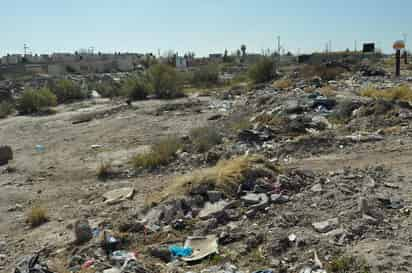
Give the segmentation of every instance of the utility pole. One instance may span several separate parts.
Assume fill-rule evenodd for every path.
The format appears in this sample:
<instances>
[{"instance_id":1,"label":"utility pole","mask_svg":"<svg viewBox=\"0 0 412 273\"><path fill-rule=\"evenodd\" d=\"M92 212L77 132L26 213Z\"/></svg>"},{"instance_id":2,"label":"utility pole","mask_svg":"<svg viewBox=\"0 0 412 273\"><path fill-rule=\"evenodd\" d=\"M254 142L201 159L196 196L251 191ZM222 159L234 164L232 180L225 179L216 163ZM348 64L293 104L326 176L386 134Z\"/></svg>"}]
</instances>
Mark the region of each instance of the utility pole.
<instances>
[{"instance_id":1,"label":"utility pole","mask_svg":"<svg viewBox=\"0 0 412 273\"><path fill-rule=\"evenodd\" d=\"M354 43L354 51L356 54L357 50L357 40L355 40Z\"/></svg>"},{"instance_id":2,"label":"utility pole","mask_svg":"<svg viewBox=\"0 0 412 273\"><path fill-rule=\"evenodd\" d=\"M27 54L27 51L29 48L26 43L25 45L24 43L24 56L28 55Z\"/></svg>"},{"instance_id":3,"label":"utility pole","mask_svg":"<svg viewBox=\"0 0 412 273\"><path fill-rule=\"evenodd\" d=\"M404 60L405 64L408 64L408 60L407 45L407 35L406 33L402 33L404 42L405 43L404 54L404 58L405 58Z\"/></svg>"}]
</instances>

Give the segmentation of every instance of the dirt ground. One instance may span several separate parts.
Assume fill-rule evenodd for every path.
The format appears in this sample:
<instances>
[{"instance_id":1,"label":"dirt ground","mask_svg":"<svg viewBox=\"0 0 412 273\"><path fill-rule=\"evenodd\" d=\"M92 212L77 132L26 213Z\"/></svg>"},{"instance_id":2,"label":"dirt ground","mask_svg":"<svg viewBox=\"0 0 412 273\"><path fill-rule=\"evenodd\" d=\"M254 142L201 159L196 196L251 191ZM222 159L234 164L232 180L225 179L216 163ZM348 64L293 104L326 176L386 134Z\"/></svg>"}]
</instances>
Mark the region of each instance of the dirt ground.
<instances>
[{"instance_id":1,"label":"dirt ground","mask_svg":"<svg viewBox=\"0 0 412 273\"><path fill-rule=\"evenodd\" d=\"M104 216L104 210L111 209L97 203L105 191L123 186L135 187L136 193L133 203L123 205L139 209L143 203L145 194L168 180L168 174L159 175L151 174L140 177L111 180L103 183L97 179L96 172L100 162L109 162L117 166L127 165L132 156L147 149L154 142L167 135L184 135L192 128L199 127L205 124L210 116L217 112L208 108L209 99L203 97L204 111L200 113L185 114L178 111L155 116L156 109L165 104L186 102L192 99L183 99L175 101L159 101L153 100L135 103L132 107L122 107L120 111L110 113L110 109L119 109L116 103L104 100L84 102L60 107L56 115L40 117L17 116L0 121L0 143L14 147L14 160L8 165L16 168L15 172L0 172L0 241L6 241L6 247L11 256L6 257L11 268L16 256L38 250L50 244L65 246L72 235L65 227L81 216L86 216L90 221L97 220L97 215ZM50 221L37 229L30 229L25 222L27 212L31 207L37 205L47 208ZM103 116L84 123L72 124L73 119L84 113L103 111L109 112ZM44 152L35 151L36 145L44 145ZM91 145L103 145L98 149L93 149Z\"/></svg>"},{"instance_id":2,"label":"dirt ground","mask_svg":"<svg viewBox=\"0 0 412 273\"><path fill-rule=\"evenodd\" d=\"M92 224L103 220L109 215L113 218L113 207L103 204L101 196L105 191L131 185L137 192L133 200L123 202L116 216L122 217L122 211L133 209L137 211L143 207L145 195L166 185L176 173L166 172L160 173L146 173L128 178L120 178L102 182L97 179L96 170L102 162L110 162L115 166L127 166L132 156L149 148L152 143L167 135L184 136L190 129L207 125L210 117L219 113L218 109L209 107L216 99L206 98L187 98L175 101L162 101L152 100L136 103L131 107L107 100L90 101L62 106L55 115L40 117L17 116L0 121L0 143L13 147L14 159L9 165L15 168L15 172L7 172L4 166L0 171L0 241L5 241L8 255L2 272L10 272L16 259L22 255L31 253L51 246L55 249L64 248L73 238L73 233L66 227L79 217L87 217ZM382 142L361 143L330 153L298 159L291 158L285 165L324 173L328 173L341 170L346 167L357 168L365 168L369 166L383 166L391 170L396 187L392 190L408 204L412 204L412 136L409 123L400 134L387 135ZM410 248L408 243L402 246L403 242L412 242L412 238L409 231L412 226L412 221L410 217L399 224L392 232L404 233L397 241L385 242L371 238L353 247L354 251L371 257L375 265L383 262L379 258L381 250L387 254L388 245L393 245L394 264L400 265L409 259ZM25 222L27 211L37 205L47 208L50 222L32 230ZM189 109L165 112L158 115L158 108L165 104L194 102L202 106L194 112ZM88 113L101 113L90 121L73 125L74 120ZM36 145L44 145L44 151L36 151ZM102 147L93 148L94 144Z\"/></svg>"}]
</instances>

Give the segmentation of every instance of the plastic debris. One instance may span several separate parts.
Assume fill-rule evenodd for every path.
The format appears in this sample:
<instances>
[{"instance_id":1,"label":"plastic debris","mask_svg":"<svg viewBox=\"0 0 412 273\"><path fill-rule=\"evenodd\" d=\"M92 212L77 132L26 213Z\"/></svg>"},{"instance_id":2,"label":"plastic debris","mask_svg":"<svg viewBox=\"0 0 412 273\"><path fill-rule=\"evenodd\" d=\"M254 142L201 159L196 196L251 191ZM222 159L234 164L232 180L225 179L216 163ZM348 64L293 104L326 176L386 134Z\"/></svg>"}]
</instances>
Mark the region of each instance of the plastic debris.
<instances>
[{"instance_id":1,"label":"plastic debris","mask_svg":"<svg viewBox=\"0 0 412 273\"><path fill-rule=\"evenodd\" d=\"M174 245L169 247L169 251L171 252L172 256L179 257L187 257L192 255L193 251L194 250L190 247L185 247Z\"/></svg>"},{"instance_id":2,"label":"plastic debris","mask_svg":"<svg viewBox=\"0 0 412 273\"><path fill-rule=\"evenodd\" d=\"M45 151L45 147L43 145L39 144L35 146L35 147L36 152L40 152L38 153L43 152Z\"/></svg>"},{"instance_id":3,"label":"plastic debris","mask_svg":"<svg viewBox=\"0 0 412 273\"><path fill-rule=\"evenodd\" d=\"M189 247L193 249L193 254L188 257L183 257L182 260L188 262L200 260L208 256L213 254L218 253L218 248L217 237L214 235L208 235L210 236L200 237L188 237L185 243L185 247Z\"/></svg>"}]
</instances>

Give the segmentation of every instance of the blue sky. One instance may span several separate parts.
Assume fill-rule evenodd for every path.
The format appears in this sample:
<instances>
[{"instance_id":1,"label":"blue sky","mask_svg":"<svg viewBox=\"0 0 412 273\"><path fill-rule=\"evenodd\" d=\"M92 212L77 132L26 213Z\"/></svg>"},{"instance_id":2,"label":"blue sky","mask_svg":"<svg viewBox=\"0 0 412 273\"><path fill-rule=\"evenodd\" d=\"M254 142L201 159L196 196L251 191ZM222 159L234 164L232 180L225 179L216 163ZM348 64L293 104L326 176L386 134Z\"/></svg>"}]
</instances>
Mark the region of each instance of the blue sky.
<instances>
[{"instance_id":1,"label":"blue sky","mask_svg":"<svg viewBox=\"0 0 412 273\"><path fill-rule=\"evenodd\" d=\"M289 0L285 1L267 0L144 0L16 0L2 0L0 22L0 55L23 52L23 44L27 43L33 53L72 52L81 48L95 47L97 51L107 52L120 51L157 53L159 48L162 53L170 49L183 53L189 50L195 51L198 56L214 52L223 52L226 47L231 51L239 48L242 43L246 44L249 52L259 52L263 49L274 48L276 36L281 36L283 47L294 52L307 52L324 50L326 42L331 40L333 50L342 50L354 47L354 41L358 40L358 48L363 41L377 41L377 46L390 53L393 41L402 38L401 32L408 33L412 42L412 0Z\"/></svg>"}]
</instances>

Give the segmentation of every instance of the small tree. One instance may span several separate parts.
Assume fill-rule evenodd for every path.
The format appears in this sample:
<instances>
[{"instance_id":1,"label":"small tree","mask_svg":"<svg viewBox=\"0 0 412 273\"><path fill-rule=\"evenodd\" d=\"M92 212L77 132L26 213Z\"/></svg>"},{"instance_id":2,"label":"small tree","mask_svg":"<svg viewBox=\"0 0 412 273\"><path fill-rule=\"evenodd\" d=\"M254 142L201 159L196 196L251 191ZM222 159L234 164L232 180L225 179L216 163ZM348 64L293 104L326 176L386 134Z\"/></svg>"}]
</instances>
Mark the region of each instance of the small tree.
<instances>
[{"instance_id":1,"label":"small tree","mask_svg":"<svg viewBox=\"0 0 412 273\"><path fill-rule=\"evenodd\" d=\"M56 95L51 92L49 88L42 88L38 90L30 89L26 90L17 101L17 108L20 113L25 114L30 114L44 111L48 109L48 108L57 104L57 99Z\"/></svg>"},{"instance_id":2,"label":"small tree","mask_svg":"<svg viewBox=\"0 0 412 273\"><path fill-rule=\"evenodd\" d=\"M51 89L53 93L57 96L57 99L58 103L64 103L70 101L84 99L86 96L82 91L80 86L72 81L65 79L61 79L63 80L59 80L56 84L52 83L51 85Z\"/></svg>"},{"instance_id":3,"label":"small tree","mask_svg":"<svg viewBox=\"0 0 412 273\"><path fill-rule=\"evenodd\" d=\"M243 59L246 55L246 47L247 49L246 45L242 44L241 47L242 55Z\"/></svg>"},{"instance_id":4,"label":"small tree","mask_svg":"<svg viewBox=\"0 0 412 273\"><path fill-rule=\"evenodd\" d=\"M142 77L130 77L123 83L122 90L122 94L126 95L128 97L132 100L141 100L146 99L148 95L152 92L152 87L150 82L146 79Z\"/></svg>"},{"instance_id":5,"label":"small tree","mask_svg":"<svg viewBox=\"0 0 412 273\"><path fill-rule=\"evenodd\" d=\"M273 79L275 75L274 63L272 59L268 58L263 58L260 60L249 69L248 74L249 72L249 77L256 83L263 83L269 81Z\"/></svg>"},{"instance_id":6,"label":"small tree","mask_svg":"<svg viewBox=\"0 0 412 273\"><path fill-rule=\"evenodd\" d=\"M219 70L217 66L215 65L210 65L203 67L198 70L194 73L193 80L193 84L196 85L206 85L206 86L210 85L214 85L218 84L219 80Z\"/></svg>"},{"instance_id":7,"label":"small tree","mask_svg":"<svg viewBox=\"0 0 412 273\"><path fill-rule=\"evenodd\" d=\"M176 70L170 66L163 64L156 64L149 68L148 73L148 77L153 87L154 92L157 97L161 99L170 99L184 96L183 93L178 90L178 84L179 86L178 77Z\"/></svg>"}]
</instances>

